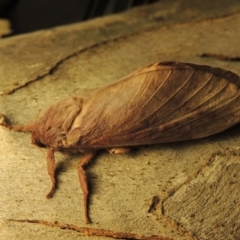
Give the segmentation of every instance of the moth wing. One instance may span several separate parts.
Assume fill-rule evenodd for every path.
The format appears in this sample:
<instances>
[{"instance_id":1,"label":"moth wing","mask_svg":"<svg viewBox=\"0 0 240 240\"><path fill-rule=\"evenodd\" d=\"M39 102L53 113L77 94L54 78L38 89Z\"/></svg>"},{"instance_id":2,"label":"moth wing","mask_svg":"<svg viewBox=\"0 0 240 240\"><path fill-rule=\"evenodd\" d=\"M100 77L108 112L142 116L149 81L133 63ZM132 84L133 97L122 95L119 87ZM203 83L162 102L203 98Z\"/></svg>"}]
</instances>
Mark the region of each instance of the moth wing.
<instances>
[{"instance_id":1,"label":"moth wing","mask_svg":"<svg viewBox=\"0 0 240 240\"><path fill-rule=\"evenodd\" d=\"M185 140L204 137L222 131L240 121L239 89L240 83L239 77L235 74L221 69L198 65L173 62L162 62L164 63L155 64L138 71L104 88L99 90L89 97L83 105L81 113L76 117L71 130L69 133L68 138L77 145L87 148L99 148L142 145Z\"/></svg>"}]
</instances>

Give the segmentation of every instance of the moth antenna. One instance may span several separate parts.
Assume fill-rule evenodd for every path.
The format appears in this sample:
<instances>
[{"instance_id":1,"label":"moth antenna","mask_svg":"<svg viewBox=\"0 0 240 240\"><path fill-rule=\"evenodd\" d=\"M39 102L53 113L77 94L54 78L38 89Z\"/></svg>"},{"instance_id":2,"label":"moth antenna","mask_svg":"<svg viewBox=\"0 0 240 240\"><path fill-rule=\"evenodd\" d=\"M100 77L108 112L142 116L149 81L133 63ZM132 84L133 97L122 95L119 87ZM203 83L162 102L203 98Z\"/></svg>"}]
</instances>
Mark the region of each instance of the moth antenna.
<instances>
[{"instance_id":1,"label":"moth antenna","mask_svg":"<svg viewBox=\"0 0 240 240\"><path fill-rule=\"evenodd\" d=\"M36 124L38 120L40 115L41 110L41 108L38 112L36 119L34 123L34 126Z\"/></svg>"},{"instance_id":2,"label":"moth antenna","mask_svg":"<svg viewBox=\"0 0 240 240\"><path fill-rule=\"evenodd\" d=\"M43 155L45 156L45 154L43 150L44 149L42 149L38 146L36 144L32 143L34 146L35 147L39 150L40 150Z\"/></svg>"}]
</instances>

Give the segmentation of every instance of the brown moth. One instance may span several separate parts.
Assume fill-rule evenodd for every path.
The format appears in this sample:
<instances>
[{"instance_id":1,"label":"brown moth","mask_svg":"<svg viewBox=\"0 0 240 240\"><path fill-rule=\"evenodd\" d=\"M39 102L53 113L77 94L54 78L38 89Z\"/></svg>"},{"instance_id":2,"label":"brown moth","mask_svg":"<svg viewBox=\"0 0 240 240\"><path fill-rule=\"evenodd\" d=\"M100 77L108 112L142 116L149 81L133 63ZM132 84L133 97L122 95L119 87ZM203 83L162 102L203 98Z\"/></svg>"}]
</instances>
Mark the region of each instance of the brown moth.
<instances>
[{"instance_id":1,"label":"brown moth","mask_svg":"<svg viewBox=\"0 0 240 240\"><path fill-rule=\"evenodd\" d=\"M217 68L187 63L169 62L162 62L145 67L118 81L105 87L84 95L68 98L50 107L38 121L25 126L3 125L13 130L20 131L32 131L32 143L48 149L47 156L48 173L52 183L51 191L47 194L47 199L53 195L56 185L54 151L60 151L67 152L78 151L84 154L78 165L79 180L84 197L84 206L86 222L90 223L88 212L88 198L89 194L85 168L99 149L107 149L111 154L126 153L133 146L180 141L205 137L222 131L239 122L240 118L240 78L234 73Z\"/></svg>"}]
</instances>

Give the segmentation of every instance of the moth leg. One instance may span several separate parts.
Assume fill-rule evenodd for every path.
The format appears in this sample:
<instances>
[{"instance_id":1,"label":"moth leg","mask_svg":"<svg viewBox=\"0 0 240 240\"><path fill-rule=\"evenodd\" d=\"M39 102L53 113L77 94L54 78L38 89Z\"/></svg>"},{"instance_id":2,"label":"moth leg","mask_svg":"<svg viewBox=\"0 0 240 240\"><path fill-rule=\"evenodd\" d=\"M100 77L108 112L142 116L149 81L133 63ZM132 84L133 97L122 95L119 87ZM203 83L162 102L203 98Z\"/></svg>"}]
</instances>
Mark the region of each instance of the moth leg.
<instances>
[{"instance_id":1,"label":"moth leg","mask_svg":"<svg viewBox=\"0 0 240 240\"><path fill-rule=\"evenodd\" d=\"M55 162L54 151L50 148L49 147L47 154L47 167L48 173L50 177L52 184L51 190L49 192L46 196L47 198L51 198L54 192L55 192L56 186L55 169Z\"/></svg>"},{"instance_id":2,"label":"moth leg","mask_svg":"<svg viewBox=\"0 0 240 240\"><path fill-rule=\"evenodd\" d=\"M6 123L6 121L3 116L2 117L0 113L0 116L1 120L0 125L5 127L11 130L19 132L31 132L34 128L34 124L32 123L22 126L17 125L13 125Z\"/></svg>"},{"instance_id":3,"label":"moth leg","mask_svg":"<svg viewBox=\"0 0 240 240\"><path fill-rule=\"evenodd\" d=\"M81 188L84 196L84 205L85 219L87 224L91 223L89 216L88 209L88 202L89 192L88 187L87 178L86 174L85 169L90 162L93 158L95 155L95 153L86 153L81 160L78 165L78 173L80 185Z\"/></svg>"},{"instance_id":4,"label":"moth leg","mask_svg":"<svg viewBox=\"0 0 240 240\"><path fill-rule=\"evenodd\" d=\"M131 148L124 147L122 148L113 148L107 149L110 154L124 154L128 153L131 149Z\"/></svg>"}]
</instances>

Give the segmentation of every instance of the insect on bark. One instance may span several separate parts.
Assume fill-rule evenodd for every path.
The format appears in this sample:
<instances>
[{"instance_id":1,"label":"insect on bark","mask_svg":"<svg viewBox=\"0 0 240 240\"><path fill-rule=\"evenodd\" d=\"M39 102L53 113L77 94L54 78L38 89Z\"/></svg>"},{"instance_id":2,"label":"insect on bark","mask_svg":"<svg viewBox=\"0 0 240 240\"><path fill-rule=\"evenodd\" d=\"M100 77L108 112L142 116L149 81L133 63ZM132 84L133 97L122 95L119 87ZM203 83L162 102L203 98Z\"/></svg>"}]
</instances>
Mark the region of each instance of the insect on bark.
<instances>
[{"instance_id":1,"label":"insect on bark","mask_svg":"<svg viewBox=\"0 0 240 240\"><path fill-rule=\"evenodd\" d=\"M133 146L181 141L205 137L225 130L240 121L240 80L239 76L229 71L208 66L187 63L169 62L162 62L145 67L114 83L90 93L66 99L50 107L38 121L24 126L1 124L10 129L18 131L32 131L32 143L41 147L47 147L47 166L52 184L50 191L46 198L52 197L56 187L54 151L69 152L78 151L84 154L78 165L78 172L80 184L84 198L85 222L90 223L88 211L88 201L89 193L85 169L89 163L100 149L106 149L112 154L127 153Z\"/></svg>"}]
</instances>

